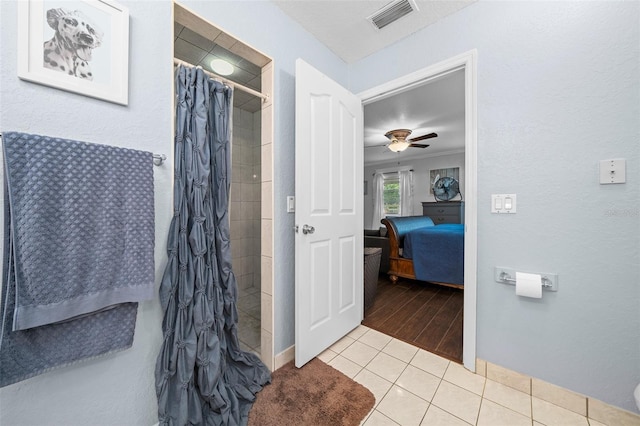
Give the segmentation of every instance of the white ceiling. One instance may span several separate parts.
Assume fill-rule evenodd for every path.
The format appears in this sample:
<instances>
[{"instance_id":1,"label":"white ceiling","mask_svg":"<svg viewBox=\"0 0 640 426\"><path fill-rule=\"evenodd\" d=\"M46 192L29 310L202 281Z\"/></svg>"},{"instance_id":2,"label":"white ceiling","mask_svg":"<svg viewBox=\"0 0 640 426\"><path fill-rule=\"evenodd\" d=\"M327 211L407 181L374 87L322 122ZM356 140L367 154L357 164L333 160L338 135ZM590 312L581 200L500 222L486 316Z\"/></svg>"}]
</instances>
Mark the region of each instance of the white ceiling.
<instances>
[{"instance_id":1,"label":"white ceiling","mask_svg":"<svg viewBox=\"0 0 640 426\"><path fill-rule=\"evenodd\" d=\"M393 1L389 0L271 0L286 14L302 26L347 63L353 63L435 22L448 15L458 11L477 0L468 0L446 1L440 0L415 0L419 10L407 15L379 30L366 18Z\"/></svg>"},{"instance_id":2,"label":"white ceiling","mask_svg":"<svg viewBox=\"0 0 640 426\"><path fill-rule=\"evenodd\" d=\"M365 106L364 111L364 123L365 165L369 165L460 152L464 151L464 71L458 71L424 85ZM392 1L388 0L272 0L277 6L346 62L352 63L392 44L429 25L473 3L475 0L450 1L436 0L416 0L419 11L410 13L380 30L376 29L366 18ZM400 153L393 153L385 147L365 148L369 146L386 144L388 140L384 135L388 130L407 128L413 131L411 138L433 132L437 133L439 137L417 142L431 145L427 148L410 148Z\"/></svg>"},{"instance_id":3,"label":"white ceiling","mask_svg":"<svg viewBox=\"0 0 640 426\"><path fill-rule=\"evenodd\" d=\"M464 130L465 115L464 110L464 70L459 70L413 89L364 106L364 125L365 165L377 164L394 161L398 161L463 152L465 147ZM406 128L412 130L411 138L434 132L439 136L416 143L429 144L428 148L407 148L404 152L394 153L384 146L374 147L372 146L388 144L389 140L384 136L387 131L401 128Z\"/></svg>"}]
</instances>

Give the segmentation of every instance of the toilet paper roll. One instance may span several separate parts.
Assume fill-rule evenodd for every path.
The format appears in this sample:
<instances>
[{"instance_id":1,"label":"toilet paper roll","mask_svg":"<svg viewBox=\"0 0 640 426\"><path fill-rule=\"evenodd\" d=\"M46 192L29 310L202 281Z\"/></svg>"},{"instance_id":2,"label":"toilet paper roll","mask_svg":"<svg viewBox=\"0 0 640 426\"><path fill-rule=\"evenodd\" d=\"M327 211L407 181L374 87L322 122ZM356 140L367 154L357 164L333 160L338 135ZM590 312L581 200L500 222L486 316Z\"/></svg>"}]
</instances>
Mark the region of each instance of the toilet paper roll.
<instances>
[{"instance_id":1,"label":"toilet paper roll","mask_svg":"<svg viewBox=\"0 0 640 426\"><path fill-rule=\"evenodd\" d=\"M516 294L520 296L532 298L538 298L538 299L542 297L542 279L541 275L537 274L524 273L520 272L516 272Z\"/></svg>"}]
</instances>

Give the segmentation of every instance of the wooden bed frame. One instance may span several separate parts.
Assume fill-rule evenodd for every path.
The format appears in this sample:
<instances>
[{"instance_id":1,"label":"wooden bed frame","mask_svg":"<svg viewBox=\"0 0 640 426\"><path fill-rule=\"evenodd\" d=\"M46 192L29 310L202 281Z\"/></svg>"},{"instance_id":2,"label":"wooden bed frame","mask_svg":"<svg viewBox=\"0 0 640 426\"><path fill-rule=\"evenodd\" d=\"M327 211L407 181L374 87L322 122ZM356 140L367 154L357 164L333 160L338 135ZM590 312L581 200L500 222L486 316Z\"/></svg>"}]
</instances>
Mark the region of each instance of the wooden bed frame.
<instances>
[{"instance_id":1,"label":"wooden bed frame","mask_svg":"<svg viewBox=\"0 0 640 426\"><path fill-rule=\"evenodd\" d=\"M402 247L401 236L399 236L395 226L388 219L382 219L381 223L385 225L388 231L387 236L388 234L390 248L389 263L389 269L388 274L393 284L397 283L397 282L400 277L414 280L417 280L414 269L413 260L401 257L400 250ZM464 289L464 285L439 282L432 282L436 284L460 289Z\"/></svg>"}]
</instances>

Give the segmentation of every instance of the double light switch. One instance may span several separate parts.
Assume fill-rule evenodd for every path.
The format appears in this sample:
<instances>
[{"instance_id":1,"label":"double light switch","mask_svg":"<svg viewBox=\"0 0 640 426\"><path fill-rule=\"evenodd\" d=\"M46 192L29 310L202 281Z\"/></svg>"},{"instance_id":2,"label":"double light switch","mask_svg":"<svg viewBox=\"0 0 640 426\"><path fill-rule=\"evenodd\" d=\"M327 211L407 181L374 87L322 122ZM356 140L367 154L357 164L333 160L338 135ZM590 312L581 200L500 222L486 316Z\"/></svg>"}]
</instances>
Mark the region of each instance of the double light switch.
<instances>
[{"instance_id":1,"label":"double light switch","mask_svg":"<svg viewBox=\"0 0 640 426\"><path fill-rule=\"evenodd\" d=\"M516 194L491 194L491 213L511 214L516 213Z\"/></svg>"}]
</instances>

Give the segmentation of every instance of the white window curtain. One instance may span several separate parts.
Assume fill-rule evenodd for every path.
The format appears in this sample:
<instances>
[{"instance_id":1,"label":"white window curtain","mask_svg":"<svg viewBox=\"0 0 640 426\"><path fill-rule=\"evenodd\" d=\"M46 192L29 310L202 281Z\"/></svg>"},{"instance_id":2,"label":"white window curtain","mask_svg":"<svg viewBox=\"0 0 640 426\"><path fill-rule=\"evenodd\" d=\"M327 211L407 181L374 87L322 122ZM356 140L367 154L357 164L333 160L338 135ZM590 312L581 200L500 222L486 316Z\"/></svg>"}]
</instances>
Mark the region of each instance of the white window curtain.
<instances>
[{"instance_id":1,"label":"white window curtain","mask_svg":"<svg viewBox=\"0 0 640 426\"><path fill-rule=\"evenodd\" d=\"M400 198L400 216L413 216L413 172L410 170L401 170L397 172L399 176Z\"/></svg>"},{"instance_id":2,"label":"white window curtain","mask_svg":"<svg viewBox=\"0 0 640 426\"><path fill-rule=\"evenodd\" d=\"M384 174L380 172L375 172L373 180L373 195L374 201L373 220L371 229L378 229L382 226L381 221L384 216Z\"/></svg>"}]
</instances>

